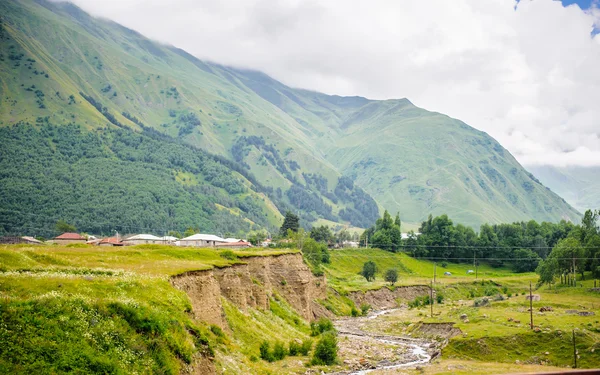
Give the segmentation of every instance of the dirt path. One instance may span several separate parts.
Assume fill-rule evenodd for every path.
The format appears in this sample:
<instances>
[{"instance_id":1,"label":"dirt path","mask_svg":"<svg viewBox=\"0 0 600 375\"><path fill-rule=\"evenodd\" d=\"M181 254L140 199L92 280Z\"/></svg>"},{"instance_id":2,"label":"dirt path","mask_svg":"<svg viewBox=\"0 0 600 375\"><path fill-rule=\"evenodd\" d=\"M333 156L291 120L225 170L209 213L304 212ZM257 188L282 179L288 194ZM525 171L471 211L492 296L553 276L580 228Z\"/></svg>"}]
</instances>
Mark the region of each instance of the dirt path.
<instances>
[{"instance_id":1,"label":"dirt path","mask_svg":"<svg viewBox=\"0 0 600 375\"><path fill-rule=\"evenodd\" d=\"M335 326L339 333L339 356L343 363L349 366L351 370L333 373L330 375L339 375L346 374L350 375L375 374L382 372L391 373L390 370L399 369L426 364L431 360L432 354L436 349L432 342L406 337L388 335L382 332L365 331L364 327L368 324L380 319L384 315L388 314L395 310L384 310L371 313L366 317L344 318L334 321Z\"/></svg>"}]
</instances>

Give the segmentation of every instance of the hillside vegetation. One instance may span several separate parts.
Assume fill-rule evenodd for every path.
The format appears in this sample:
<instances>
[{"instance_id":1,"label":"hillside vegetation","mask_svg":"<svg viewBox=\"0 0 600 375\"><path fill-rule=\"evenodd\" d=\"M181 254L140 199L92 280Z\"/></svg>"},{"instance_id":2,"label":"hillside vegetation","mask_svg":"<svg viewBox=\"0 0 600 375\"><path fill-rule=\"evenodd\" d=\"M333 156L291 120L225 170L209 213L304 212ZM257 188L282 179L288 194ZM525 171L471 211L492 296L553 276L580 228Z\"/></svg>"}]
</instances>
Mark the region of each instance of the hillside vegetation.
<instances>
[{"instance_id":1,"label":"hillside vegetation","mask_svg":"<svg viewBox=\"0 0 600 375\"><path fill-rule=\"evenodd\" d=\"M45 230L59 218L90 230L105 225L182 231L189 225L208 230L224 232L246 231L254 226L277 227L285 210L298 211L305 226L322 219L364 228L378 217L381 207L401 212L403 221L417 223L431 213L448 213L465 224L476 227L483 222L504 222L529 219L554 221L577 218L578 213L535 180L493 139L459 121L415 107L407 99L378 101L357 97L329 96L288 87L260 73L240 70L198 60L180 49L156 43L116 23L93 18L70 3L10 0L0 3L0 67L1 87L0 125L6 128L2 134L3 150L0 162L22 172L24 168L7 155L39 165L43 161L31 151L40 143L48 173L2 176L1 188L11 194L0 227L4 232L25 234L24 230ZM67 125L80 128L81 137L70 142L81 142L92 133L94 157L75 151L66 159L60 147L54 153L53 134L43 129ZM211 167L192 170L178 159L185 153L198 153ZM106 189L121 192L121 198L110 195L115 205L97 200ZM75 164L87 170L78 174L83 184L73 183L73 173L64 168ZM74 185L57 199L57 178ZM145 168L156 168L156 174L131 182ZM27 218L34 206L42 209L33 226ZM163 206L168 195L177 208L171 213ZM91 223L92 215L81 214L93 206L99 223ZM148 156L148 150L161 152L162 162ZM120 137L139 140L128 144L116 140ZM161 180L161 192L148 188ZM32 135L27 138L14 137L18 131ZM140 144L154 145L147 149L137 150ZM151 194L127 188L130 184ZM24 207L13 217L16 205ZM81 188L85 181L99 181ZM73 143L72 148L86 147Z\"/></svg>"}]
</instances>

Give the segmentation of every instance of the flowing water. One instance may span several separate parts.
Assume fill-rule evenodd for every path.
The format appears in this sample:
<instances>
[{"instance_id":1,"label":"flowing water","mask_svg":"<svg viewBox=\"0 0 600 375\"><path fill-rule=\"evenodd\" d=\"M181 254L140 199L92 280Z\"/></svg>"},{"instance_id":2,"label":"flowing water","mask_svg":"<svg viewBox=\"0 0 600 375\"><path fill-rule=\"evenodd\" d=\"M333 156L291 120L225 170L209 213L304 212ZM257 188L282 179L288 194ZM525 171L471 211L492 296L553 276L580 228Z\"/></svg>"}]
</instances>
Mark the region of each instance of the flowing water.
<instances>
[{"instance_id":1,"label":"flowing water","mask_svg":"<svg viewBox=\"0 0 600 375\"><path fill-rule=\"evenodd\" d=\"M363 330L364 323L378 319L385 315L392 313L394 309L371 312L367 317L343 319L334 322L338 330L340 337L346 337L352 340L358 341L367 338L388 346L392 346L397 347L400 351L406 353L400 358L394 355L394 358L384 358L373 364L375 368L356 370L352 370L335 374L356 375L361 375L371 373L380 370L392 370L398 368L406 368L426 364L431 360L431 356L428 350L431 346L431 343L426 341L402 336L395 336Z\"/></svg>"}]
</instances>

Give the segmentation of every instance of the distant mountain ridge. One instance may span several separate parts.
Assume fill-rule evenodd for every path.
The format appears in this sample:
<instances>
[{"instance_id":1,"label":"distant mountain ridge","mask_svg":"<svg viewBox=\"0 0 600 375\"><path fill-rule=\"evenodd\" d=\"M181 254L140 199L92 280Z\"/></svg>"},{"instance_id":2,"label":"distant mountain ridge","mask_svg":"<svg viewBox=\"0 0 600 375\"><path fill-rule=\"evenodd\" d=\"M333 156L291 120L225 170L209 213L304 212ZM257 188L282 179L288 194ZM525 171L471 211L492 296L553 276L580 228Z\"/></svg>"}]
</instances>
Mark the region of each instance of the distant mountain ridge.
<instances>
[{"instance_id":1,"label":"distant mountain ridge","mask_svg":"<svg viewBox=\"0 0 600 375\"><path fill-rule=\"evenodd\" d=\"M228 191L202 170L189 167L181 168L173 155L165 154L171 163L159 163L181 188L194 190L198 197L180 201L185 212L186 200L213 196L205 209L207 224L214 212L245 218L257 226L277 227L282 211L288 209L300 212L304 223L321 222L367 227L384 209L400 212L404 222L418 223L430 214L446 213L459 222L476 227L483 223L535 219L539 221L576 220L580 214L523 169L510 154L491 137L444 115L420 109L405 99L377 101L359 97L340 97L291 88L259 72L236 69L200 60L178 48L159 44L113 22L93 18L72 4L30 0L8 1L0 3L1 35L0 75L1 81L0 126L42 127L75 124L85 131L99 135L98 153L108 161L117 156L131 168L159 162L149 154L138 156L135 144L123 144L123 150L115 149L102 135L105 129L119 129L155 139L162 137L182 142L222 158L220 173L234 176L247 190L237 188L225 206L208 186ZM26 200L26 185L46 183L41 176L24 176L18 184L5 174L0 181L2 192L12 196L0 206L33 208L38 204L50 204L42 198ZM49 212L76 221L76 211L68 207L51 207ZM106 175L105 185L118 188L123 182ZM19 142L9 130L13 152L21 152ZM151 212L161 202L146 202ZM57 158L49 157L50 166L57 168ZM55 133L44 131L43 143ZM177 225L193 224L191 216ZM239 223L227 229L245 229ZM85 190L65 194L85 195ZM159 215L170 215L161 207ZM173 194L180 188L172 184Z\"/></svg>"}]
</instances>

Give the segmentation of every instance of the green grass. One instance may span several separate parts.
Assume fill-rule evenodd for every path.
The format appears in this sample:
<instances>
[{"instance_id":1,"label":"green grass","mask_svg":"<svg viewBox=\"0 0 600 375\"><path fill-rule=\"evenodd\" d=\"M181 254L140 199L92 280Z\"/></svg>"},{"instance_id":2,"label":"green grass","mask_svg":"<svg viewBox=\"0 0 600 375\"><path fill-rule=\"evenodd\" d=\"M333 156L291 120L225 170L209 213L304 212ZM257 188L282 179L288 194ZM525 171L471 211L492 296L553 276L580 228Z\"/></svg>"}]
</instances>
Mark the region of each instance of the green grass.
<instances>
[{"instance_id":1,"label":"green grass","mask_svg":"<svg viewBox=\"0 0 600 375\"><path fill-rule=\"evenodd\" d=\"M479 280L501 279L505 282L535 280L536 276L532 273L516 274L507 268L494 268L484 264L479 266L477 275L473 274L467 274L467 270L475 270L472 264L463 263L459 264L448 262L445 269L438 262L436 267L432 261L421 260L413 258L403 253L396 253L375 249L345 249L331 251L331 264L324 265L328 278L328 284L340 291L348 291L378 289L387 285L383 278L385 270L392 268L396 268L400 274L396 285L428 285L433 277L435 267L437 276L436 284L452 284L468 282ZM366 261L372 261L376 263L379 270L374 281L369 282L362 276L358 274ZM444 276L444 272L451 272L452 276Z\"/></svg>"},{"instance_id":2,"label":"green grass","mask_svg":"<svg viewBox=\"0 0 600 375\"><path fill-rule=\"evenodd\" d=\"M124 247L92 247L78 248L59 246L21 246L5 245L0 247L0 258L4 271L20 271L86 269L104 269L120 271L133 271L140 274L159 275L165 276L179 274L186 271L209 269L215 267L222 267L237 263L242 262L244 257L276 255L296 252L296 250L261 249L243 250L235 250L238 260L229 260L220 256L220 252L213 249L186 248L164 245L140 245Z\"/></svg>"}]
</instances>

